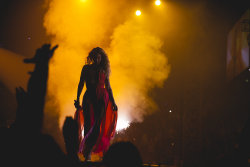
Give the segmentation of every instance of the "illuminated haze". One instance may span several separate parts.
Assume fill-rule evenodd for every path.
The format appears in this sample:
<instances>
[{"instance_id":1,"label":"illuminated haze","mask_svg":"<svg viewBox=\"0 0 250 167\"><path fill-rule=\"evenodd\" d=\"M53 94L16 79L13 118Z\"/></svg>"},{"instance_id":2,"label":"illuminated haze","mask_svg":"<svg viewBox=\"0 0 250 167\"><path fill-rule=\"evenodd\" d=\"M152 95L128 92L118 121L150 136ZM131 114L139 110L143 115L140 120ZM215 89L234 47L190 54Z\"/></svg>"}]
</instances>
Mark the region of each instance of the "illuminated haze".
<instances>
[{"instance_id":1,"label":"illuminated haze","mask_svg":"<svg viewBox=\"0 0 250 167\"><path fill-rule=\"evenodd\" d=\"M111 66L111 73L110 80L116 102L118 106L118 127L120 122L143 121L143 116L156 109L157 105L153 101L148 94L151 89L155 87L161 87L167 78L170 71L166 55L161 50L163 43L161 38L165 32L163 27L156 32L154 28L163 23L154 17L154 11L148 11L147 15L143 13L139 17L134 14L136 7L126 1L94 0L92 1L88 0L84 1L76 0L52 0L48 2L48 10L44 18L44 24L47 34L51 36L52 44L60 45L51 61L48 89L48 93L56 98L56 102L59 106L60 114L59 122L61 127L66 116L73 116L75 111L73 103L76 98L77 92L77 88L80 77L81 68L85 63L88 53L95 47L100 46L106 51L109 57Z\"/></svg>"}]
</instances>

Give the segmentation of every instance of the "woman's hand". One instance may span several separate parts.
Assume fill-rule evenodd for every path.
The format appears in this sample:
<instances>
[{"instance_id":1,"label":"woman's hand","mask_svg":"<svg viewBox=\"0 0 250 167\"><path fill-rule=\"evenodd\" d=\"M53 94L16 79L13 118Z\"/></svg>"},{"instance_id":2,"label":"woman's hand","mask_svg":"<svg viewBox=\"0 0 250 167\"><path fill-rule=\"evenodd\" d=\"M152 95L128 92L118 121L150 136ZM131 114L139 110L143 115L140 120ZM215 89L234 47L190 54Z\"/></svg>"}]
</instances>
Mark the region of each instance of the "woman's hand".
<instances>
[{"instance_id":1,"label":"woman's hand","mask_svg":"<svg viewBox=\"0 0 250 167\"><path fill-rule=\"evenodd\" d=\"M114 103L113 102L112 109L113 111L117 111L118 109L117 105Z\"/></svg>"},{"instance_id":2,"label":"woman's hand","mask_svg":"<svg viewBox=\"0 0 250 167\"><path fill-rule=\"evenodd\" d=\"M74 100L74 105L76 109L79 109L81 107L78 100Z\"/></svg>"}]
</instances>

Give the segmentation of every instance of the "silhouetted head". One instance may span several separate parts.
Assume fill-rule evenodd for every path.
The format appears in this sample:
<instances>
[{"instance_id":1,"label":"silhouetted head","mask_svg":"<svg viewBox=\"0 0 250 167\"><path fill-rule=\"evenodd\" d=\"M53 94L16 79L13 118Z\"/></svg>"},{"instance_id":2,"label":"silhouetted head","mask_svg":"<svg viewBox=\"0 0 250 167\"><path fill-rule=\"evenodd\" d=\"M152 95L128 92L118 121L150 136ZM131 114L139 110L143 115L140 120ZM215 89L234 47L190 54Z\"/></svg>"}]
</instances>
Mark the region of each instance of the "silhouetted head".
<instances>
[{"instance_id":1,"label":"silhouetted head","mask_svg":"<svg viewBox=\"0 0 250 167\"><path fill-rule=\"evenodd\" d=\"M118 142L110 146L109 150L105 153L103 159L103 163L105 167L141 167L142 165L142 160L139 152L135 145L130 142Z\"/></svg>"},{"instance_id":2,"label":"silhouetted head","mask_svg":"<svg viewBox=\"0 0 250 167\"><path fill-rule=\"evenodd\" d=\"M87 64L94 64L98 66L99 66L100 69L103 70L107 77L108 75L109 77L110 71L110 65L109 60L107 55L103 49L99 47L95 47L97 48L92 49L89 54L87 58Z\"/></svg>"},{"instance_id":3,"label":"silhouetted head","mask_svg":"<svg viewBox=\"0 0 250 167\"><path fill-rule=\"evenodd\" d=\"M76 154L78 146L78 126L76 120L75 120L71 117L67 116L65 120L63 126L63 135L66 148L66 150L69 155Z\"/></svg>"}]
</instances>

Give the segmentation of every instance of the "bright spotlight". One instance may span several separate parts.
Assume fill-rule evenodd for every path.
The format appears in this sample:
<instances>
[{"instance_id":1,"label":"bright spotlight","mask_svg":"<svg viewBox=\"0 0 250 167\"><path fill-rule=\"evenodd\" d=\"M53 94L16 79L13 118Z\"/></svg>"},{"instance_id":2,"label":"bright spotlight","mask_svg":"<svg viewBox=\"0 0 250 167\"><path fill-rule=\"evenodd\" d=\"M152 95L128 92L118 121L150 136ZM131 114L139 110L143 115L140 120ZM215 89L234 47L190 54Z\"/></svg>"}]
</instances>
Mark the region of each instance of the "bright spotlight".
<instances>
[{"instance_id":1,"label":"bright spotlight","mask_svg":"<svg viewBox=\"0 0 250 167\"><path fill-rule=\"evenodd\" d=\"M88 0L80 0L80 2L86 2Z\"/></svg>"},{"instance_id":2,"label":"bright spotlight","mask_svg":"<svg viewBox=\"0 0 250 167\"><path fill-rule=\"evenodd\" d=\"M137 10L136 13L137 16L140 16L141 15L141 11L139 10Z\"/></svg>"},{"instance_id":3,"label":"bright spotlight","mask_svg":"<svg viewBox=\"0 0 250 167\"><path fill-rule=\"evenodd\" d=\"M155 3L155 5L159 6L161 3L161 1L160 0L156 0Z\"/></svg>"},{"instance_id":4,"label":"bright spotlight","mask_svg":"<svg viewBox=\"0 0 250 167\"><path fill-rule=\"evenodd\" d=\"M117 132L125 129L130 126L130 125L129 121L128 121L123 118L119 118L117 122L116 130Z\"/></svg>"}]
</instances>

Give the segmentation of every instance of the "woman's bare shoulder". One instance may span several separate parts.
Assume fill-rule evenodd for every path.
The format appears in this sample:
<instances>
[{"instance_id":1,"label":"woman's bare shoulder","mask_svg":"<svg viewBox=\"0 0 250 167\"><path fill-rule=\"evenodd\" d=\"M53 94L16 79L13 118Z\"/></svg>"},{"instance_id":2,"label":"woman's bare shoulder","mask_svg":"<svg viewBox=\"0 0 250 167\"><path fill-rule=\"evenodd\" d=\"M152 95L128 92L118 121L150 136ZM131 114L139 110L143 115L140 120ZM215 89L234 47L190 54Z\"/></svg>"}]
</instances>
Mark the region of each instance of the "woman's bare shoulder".
<instances>
[{"instance_id":1,"label":"woman's bare shoulder","mask_svg":"<svg viewBox=\"0 0 250 167\"><path fill-rule=\"evenodd\" d=\"M87 70L91 68L91 65L87 64L83 66L82 70Z\"/></svg>"}]
</instances>

